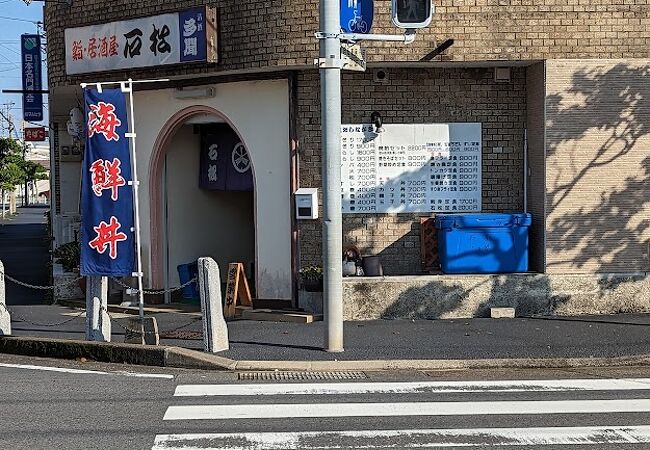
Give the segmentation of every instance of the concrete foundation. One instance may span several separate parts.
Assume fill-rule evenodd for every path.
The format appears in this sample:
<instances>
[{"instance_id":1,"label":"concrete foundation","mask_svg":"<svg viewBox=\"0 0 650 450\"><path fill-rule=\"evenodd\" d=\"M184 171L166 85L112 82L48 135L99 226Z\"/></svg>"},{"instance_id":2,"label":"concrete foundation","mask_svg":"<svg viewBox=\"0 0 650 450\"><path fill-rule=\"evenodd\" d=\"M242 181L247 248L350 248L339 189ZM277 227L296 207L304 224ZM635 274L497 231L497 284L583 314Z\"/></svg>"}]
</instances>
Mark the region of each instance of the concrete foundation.
<instances>
[{"instance_id":1,"label":"concrete foundation","mask_svg":"<svg viewBox=\"0 0 650 450\"><path fill-rule=\"evenodd\" d=\"M107 277L96 277L86 277L86 340L92 341L111 342L111 321L107 308L108 286L108 281Z\"/></svg>"},{"instance_id":2,"label":"concrete foundation","mask_svg":"<svg viewBox=\"0 0 650 450\"><path fill-rule=\"evenodd\" d=\"M490 317L490 309L496 307L514 307L517 316L540 314L547 315L573 315L629 313L650 313L650 275L644 274L568 275L524 274L502 275L423 276L348 278L344 280L344 320L367 320L385 318L420 319Z\"/></svg>"},{"instance_id":3,"label":"concrete foundation","mask_svg":"<svg viewBox=\"0 0 650 450\"><path fill-rule=\"evenodd\" d=\"M85 299L85 294L82 290L79 283L74 281L79 277L79 273L65 272L61 264L54 264L53 267L54 295L55 302L60 300Z\"/></svg>"},{"instance_id":4,"label":"concrete foundation","mask_svg":"<svg viewBox=\"0 0 650 450\"><path fill-rule=\"evenodd\" d=\"M125 339L124 342L130 344L146 345L159 346L159 333L156 318L154 317L145 317L141 320L138 316L134 318L128 319L126 327Z\"/></svg>"},{"instance_id":5,"label":"concrete foundation","mask_svg":"<svg viewBox=\"0 0 650 450\"><path fill-rule=\"evenodd\" d=\"M323 292L310 292L303 290L299 290L299 307L303 309L304 311L319 315L323 314Z\"/></svg>"}]
</instances>

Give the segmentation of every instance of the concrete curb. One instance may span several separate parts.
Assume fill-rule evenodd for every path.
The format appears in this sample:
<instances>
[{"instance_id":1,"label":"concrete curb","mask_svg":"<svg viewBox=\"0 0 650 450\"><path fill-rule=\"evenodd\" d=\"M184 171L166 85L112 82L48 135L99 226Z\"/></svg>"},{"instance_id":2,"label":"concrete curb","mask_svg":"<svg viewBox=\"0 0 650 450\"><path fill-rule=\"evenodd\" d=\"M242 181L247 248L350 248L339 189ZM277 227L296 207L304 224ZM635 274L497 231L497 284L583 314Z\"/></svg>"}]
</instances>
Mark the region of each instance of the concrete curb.
<instances>
[{"instance_id":1,"label":"concrete curb","mask_svg":"<svg viewBox=\"0 0 650 450\"><path fill-rule=\"evenodd\" d=\"M15 337L0 337L0 353L66 359L86 358L94 361L140 365L207 370L241 371L367 371L497 369L570 368L595 367L650 366L650 354L609 358L542 358L455 360L373 360L339 361L238 361L189 349L171 346L145 346L132 344L91 342L85 341L48 338Z\"/></svg>"},{"instance_id":2,"label":"concrete curb","mask_svg":"<svg viewBox=\"0 0 650 450\"><path fill-rule=\"evenodd\" d=\"M4 353L28 356L67 359L85 358L91 360L102 362L167 367L215 370L233 370L235 361L229 359L192 350L170 346L145 346L134 344L91 342L87 341L47 338L15 337L0 337L0 353Z\"/></svg>"},{"instance_id":3,"label":"concrete curb","mask_svg":"<svg viewBox=\"0 0 650 450\"><path fill-rule=\"evenodd\" d=\"M328 361L235 361L234 370L247 371L268 371L272 370L289 371L332 371L336 370L353 371L425 370L453 370L476 369L505 369L564 368L642 366L650 365L650 355L640 355L636 356L607 358L550 358L530 359L526 358L514 359L441 360L394 360Z\"/></svg>"}]
</instances>

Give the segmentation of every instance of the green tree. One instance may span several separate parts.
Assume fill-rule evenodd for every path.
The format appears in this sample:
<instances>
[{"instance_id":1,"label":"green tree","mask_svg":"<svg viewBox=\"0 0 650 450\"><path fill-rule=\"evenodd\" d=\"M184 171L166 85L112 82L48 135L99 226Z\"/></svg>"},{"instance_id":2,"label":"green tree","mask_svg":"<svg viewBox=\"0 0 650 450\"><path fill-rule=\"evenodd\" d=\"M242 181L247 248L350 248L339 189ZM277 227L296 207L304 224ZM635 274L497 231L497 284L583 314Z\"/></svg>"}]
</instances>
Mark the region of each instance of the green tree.
<instances>
[{"instance_id":1,"label":"green tree","mask_svg":"<svg viewBox=\"0 0 650 450\"><path fill-rule=\"evenodd\" d=\"M22 161L22 167L24 174L24 181L28 182L30 186L30 190L33 194L36 187L36 182L40 180L48 180L47 170L41 165L33 161Z\"/></svg>"},{"instance_id":2,"label":"green tree","mask_svg":"<svg viewBox=\"0 0 650 450\"><path fill-rule=\"evenodd\" d=\"M2 216L4 219L5 211L5 193L14 191L15 187L25 180L26 175L24 169L24 161L22 155L22 149L19 143L10 138L0 138L0 197Z\"/></svg>"}]
</instances>

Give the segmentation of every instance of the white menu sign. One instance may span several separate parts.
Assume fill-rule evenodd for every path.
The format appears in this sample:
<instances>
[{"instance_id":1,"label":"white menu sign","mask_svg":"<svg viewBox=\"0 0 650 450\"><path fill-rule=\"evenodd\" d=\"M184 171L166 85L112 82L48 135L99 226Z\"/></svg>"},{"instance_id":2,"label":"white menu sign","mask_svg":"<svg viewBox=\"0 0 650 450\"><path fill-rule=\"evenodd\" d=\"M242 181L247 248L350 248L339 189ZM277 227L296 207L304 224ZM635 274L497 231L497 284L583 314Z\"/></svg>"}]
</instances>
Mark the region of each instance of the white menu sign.
<instances>
[{"instance_id":1,"label":"white menu sign","mask_svg":"<svg viewBox=\"0 0 650 450\"><path fill-rule=\"evenodd\" d=\"M375 133L373 125L365 124L342 125L341 134L342 170L342 199L343 213L481 212L481 176L482 144L480 123L451 123L447 124L384 124L382 133Z\"/></svg>"}]
</instances>

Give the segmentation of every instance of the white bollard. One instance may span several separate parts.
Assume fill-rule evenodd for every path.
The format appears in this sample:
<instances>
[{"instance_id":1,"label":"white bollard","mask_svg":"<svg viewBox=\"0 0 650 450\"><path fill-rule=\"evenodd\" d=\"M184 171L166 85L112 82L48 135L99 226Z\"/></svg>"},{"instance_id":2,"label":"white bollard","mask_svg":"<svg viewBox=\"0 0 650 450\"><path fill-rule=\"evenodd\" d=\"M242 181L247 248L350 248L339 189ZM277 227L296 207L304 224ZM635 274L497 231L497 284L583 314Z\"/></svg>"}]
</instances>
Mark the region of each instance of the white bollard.
<instances>
[{"instance_id":1,"label":"white bollard","mask_svg":"<svg viewBox=\"0 0 650 450\"><path fill-rule=\"evenodd\" d=\"M108 277L103 277L90 276L86 278L86 340L90 341L111 342L111 324L107 309L108 291Z\"/></svg>"},{"instance_id":2,"label":"white bollard","mask_svg":"<svg viewBox=\"0 0 650 450\"><path fill-rule=\"evenodd\" d=\"M200 297L203 322L204 351L214 353L224 351L229 349L228 331L223 312L219 266L212 258L206 257L198 258L198 276Z\"/></svg>"},{"instance_id":3,"label":"white bollard","mask_svg":"<svg viewBox=\"0 0 650 450\"><path fill-rule=\"evenodd\" d=\"M11 336L11 318L8 310L6 306L5 282L4 277L4 267L1 260L0 263L0 336Z\"/></svg>"}]
</instances>

